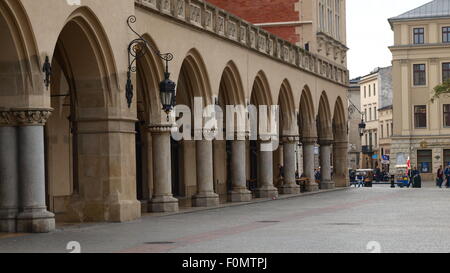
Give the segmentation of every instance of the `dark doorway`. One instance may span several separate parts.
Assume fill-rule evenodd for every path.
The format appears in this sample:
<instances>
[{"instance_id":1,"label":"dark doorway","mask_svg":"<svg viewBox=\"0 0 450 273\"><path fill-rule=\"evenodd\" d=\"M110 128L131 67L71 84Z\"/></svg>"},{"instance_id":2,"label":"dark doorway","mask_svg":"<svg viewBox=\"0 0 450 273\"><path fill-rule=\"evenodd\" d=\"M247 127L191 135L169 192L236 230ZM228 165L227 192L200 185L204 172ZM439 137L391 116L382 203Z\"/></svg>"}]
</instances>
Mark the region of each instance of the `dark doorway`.
<instances>
[{"instance_id":1,"label":"dark doorway","mask_svg":"<svg viewBox=\"0 0 450 273\"><path fill-rule=\"evenodd\" d=\"M135 135L136 151L135 156L136 154L136 180L137 200L142 200L144 199L143 192L143 162L142 153L143 147L141 129L141 125L138 121L135 125L136 134Z\"/></svg>"},{"instance_id":2,"label":"dark doorway","mask_svg":"<svg viewBox=\"0 0 450 273\"><path fill-rule=\"evenodd\" d=\"M181 197L181 189L180 184L181 186L180 180L181 176L180 175L180 162L179 158L180 154L181 144L180 142L176 141L171 138L171 155L172 163L171 167L172 169L172 192L174 197Z\"/></svg>"}]
</instances>

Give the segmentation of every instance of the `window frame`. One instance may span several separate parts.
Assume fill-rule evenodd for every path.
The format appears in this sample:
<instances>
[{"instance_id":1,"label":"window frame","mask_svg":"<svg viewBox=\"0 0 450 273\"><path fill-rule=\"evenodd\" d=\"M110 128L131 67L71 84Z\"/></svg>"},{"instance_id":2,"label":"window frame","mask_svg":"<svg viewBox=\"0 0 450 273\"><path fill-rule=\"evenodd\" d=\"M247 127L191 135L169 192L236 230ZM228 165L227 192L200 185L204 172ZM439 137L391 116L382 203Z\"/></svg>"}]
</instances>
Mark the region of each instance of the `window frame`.
<instances>
[{"instance_id":1,"label":"window frame","mask_svg":"<svg viewBox=\"0 0 450 273\"><path fill-rule=\"evenodd\" d=\"M450 26L444 26L441 28L442 36L442 43L450 43ZM445 29L447 30L444 30Z\"/></svg>"},{"instance_id":2,"label":"window frame","mask_svg":"<svg viewBox=\"0 0 450 273\"><path fill-rule=\"evenodd\" d=\"M424 45L425 43L425 27L421 26L422 27L413 27L412 30L412 35L413 33L412 39L412 43L415 45ZM422 32L420 33L416 33L416 30L422 30ZM416 42L416 36L420 37L418 42ZM422 38L421 42L420 39L420 38Z\"/></svg>"},{"instance_id":3,"label":"window frame","mask_svg":"<svg viewBox=\"0 0 450 273\"><path fill-rule=\"evenodd\" d=\"M428 109L427 105L415 105L413 106L414 122L414 129L427 129L428 127ZM425 125L424 127L420 127L419 128L417 120L418 122L417 116L419 115L425 115ZM418 113L416 109L420 107L424 107L425 111L425 113Z\"/></svg>"},{"instance_id":4,"label":"window frame","mask_svg":"<svg viewBox=\"0 0 450 273\"><path fill-rule=\"evenodd\" d=\"M443 128L450 128L450 104L443 104ZM446 118L446 113L448 116L447 120ZM446 107L448 107L447 112L446 111ZM446 124L446 119L448 122L448 124Z\"/></svg>"},{"instance_id":5,"label":"window frame","mask_svg":"<svg viewBox=\"0 0 450 273\"><path fill-rule=\"evenodd\" d=\"M449 61L445 61L441 63L441 79L442 83L446 82L446 80L449 81L450 79L450 63ZM447 79L445 79L444 75L445 71L447 74ZM447 65L448 66L447 69L444 69L444 65Z\"/></svg>"},{"instance_id":6,"label":"window frame","mask_svg":"<svg viewBox=\"0 0 450 273\"><path fill-rule=\"evenodd\" d=\"M416 63L412 64L412 76L413 86L416 87L426 87L428 83L427 74L428 76L427 69L427 63L423 62L425 63ZM416 82L416 73L421 73L425 74L423 76L424 83L422 85L419 81L421 78L419 74L419 78ZM424 67L423 71L415 68L419 66L419 67L422 66Z\"/></svg>"}]
</instances>

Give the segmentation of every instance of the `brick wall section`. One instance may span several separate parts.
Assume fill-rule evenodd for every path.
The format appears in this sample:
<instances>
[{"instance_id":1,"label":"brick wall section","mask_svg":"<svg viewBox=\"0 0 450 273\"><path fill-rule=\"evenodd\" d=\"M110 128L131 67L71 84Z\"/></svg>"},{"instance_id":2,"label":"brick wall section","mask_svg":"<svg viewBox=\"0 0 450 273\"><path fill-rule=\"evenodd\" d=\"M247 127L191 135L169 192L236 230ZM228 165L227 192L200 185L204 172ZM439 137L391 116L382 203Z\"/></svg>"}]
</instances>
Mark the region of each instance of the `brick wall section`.
<instances>
[{"instance_id":1,"label":"brick wall section","mask_svg":"<svg viewBox=\"0 0 450 273\"><path fill-rule=\"evenodd\" d=\"M295 6L300 0L205 0L215 5L252 23L288 22L289 21L300 21L299 12L295 10ZM262 27L266 30L294 44L300 41L300 37L296 32L296 26L277 26L275 27Z\"/></svg>"}]
</instances>

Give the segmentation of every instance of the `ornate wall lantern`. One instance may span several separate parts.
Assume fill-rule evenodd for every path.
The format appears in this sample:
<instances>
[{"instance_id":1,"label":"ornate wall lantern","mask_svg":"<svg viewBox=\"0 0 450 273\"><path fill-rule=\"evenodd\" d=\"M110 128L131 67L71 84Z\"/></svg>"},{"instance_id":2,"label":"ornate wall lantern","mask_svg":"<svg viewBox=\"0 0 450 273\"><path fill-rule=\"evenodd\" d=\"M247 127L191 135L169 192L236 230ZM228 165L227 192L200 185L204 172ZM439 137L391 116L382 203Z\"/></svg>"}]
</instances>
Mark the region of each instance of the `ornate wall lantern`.
<instances>
[{"instance_id":1,"label":"ornate wall lantern","mask_svg":"<svg viewBox=\"0 0 450 273\"><path fill-rule=\"evenodd\" d=\"M150 49L151 51L165 62L165 67L164 80L160 84L160 96L162 108L167 115L173 110L176 102L176 84L170 80L170 75L168 67L169 62L173 60L173 55L170 53L162 53L156 49L130 26L136 22L136 17L132 15L128 17L127 24L133 33L135 33L138 37L130 42L128 48L128 65L126 89L126 97L129 109L131 106L134 94L134 90L131 79L131 73L136 71L136 63L138 59L146 55Z\"/></svg>"}]
</instances>

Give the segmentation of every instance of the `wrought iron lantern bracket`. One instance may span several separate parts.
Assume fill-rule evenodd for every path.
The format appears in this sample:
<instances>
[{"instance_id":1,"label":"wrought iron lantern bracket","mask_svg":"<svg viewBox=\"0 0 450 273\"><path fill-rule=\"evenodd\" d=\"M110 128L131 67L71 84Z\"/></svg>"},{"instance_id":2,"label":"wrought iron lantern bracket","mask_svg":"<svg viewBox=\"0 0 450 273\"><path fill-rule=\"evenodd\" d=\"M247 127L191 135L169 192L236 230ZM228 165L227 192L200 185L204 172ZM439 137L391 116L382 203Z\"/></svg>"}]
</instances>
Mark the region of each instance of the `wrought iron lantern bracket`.
<instances>
[{"instance_id":1,"label":"wrought iron lantern bracket","mask_svg":"<svg viewBox=\"0 0 450 273\"><path fill-rule=\"evenodd\" d=\"M134 88L131 79L131 73L135 73L137 69L136 64L138 60L146 55L149 51L153 53L160 58L165 62L165 78L160 85L162 88L162 83L169 81L170 74L168 70L168 66L170 61L172 61L174 57L172 53L162 53L158 50L141 35L134 30L132 26L137 20L135 16L132 15L127 18L127 24L130 30L138 37L130 42L128 46L128 69L127 73L126 94L127 103L130 109L134 95ZM172 109L174 105L168 106L163 104L163 110L168 114ZM172 101L175 101L174 97ZM176 86L171 86L174 88Z\"/></svg>"}]
</instances>

